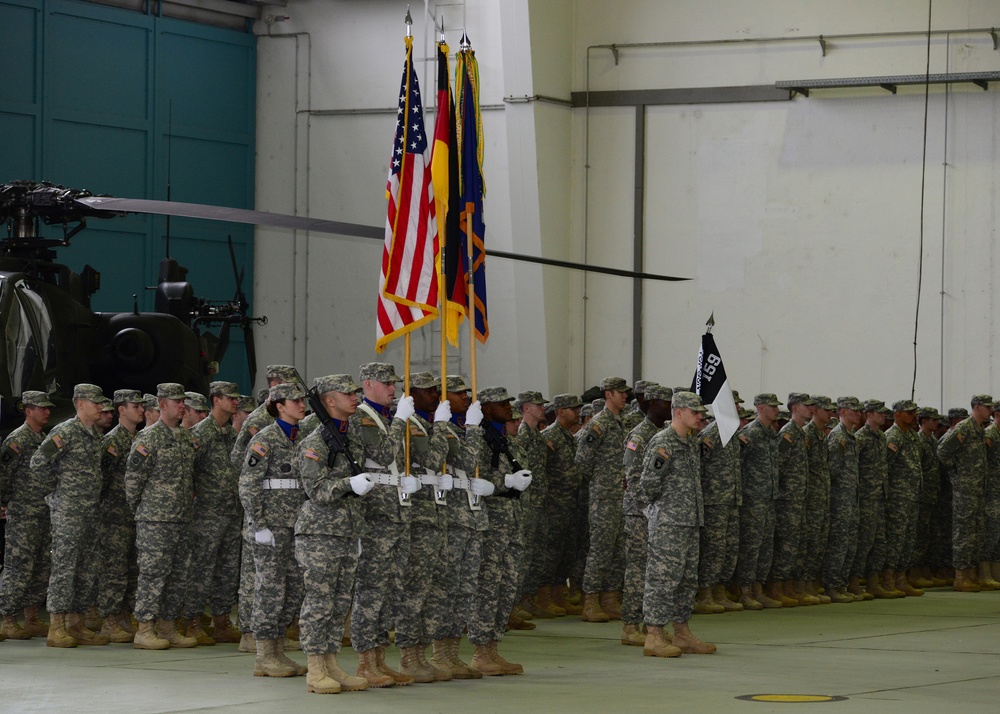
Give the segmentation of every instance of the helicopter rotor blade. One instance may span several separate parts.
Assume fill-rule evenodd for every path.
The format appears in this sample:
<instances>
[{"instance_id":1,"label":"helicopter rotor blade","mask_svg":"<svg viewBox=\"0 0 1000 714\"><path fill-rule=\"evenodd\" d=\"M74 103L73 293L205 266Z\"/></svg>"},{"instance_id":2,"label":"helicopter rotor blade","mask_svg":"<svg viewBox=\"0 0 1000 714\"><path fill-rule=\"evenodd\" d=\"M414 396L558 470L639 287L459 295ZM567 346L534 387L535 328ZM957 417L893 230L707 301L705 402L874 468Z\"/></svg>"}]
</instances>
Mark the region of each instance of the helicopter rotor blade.
<instances>
[{"instance_id":1,"label":"helicopter rotor blade","mask_svg":"<svg viewBox=\"0 0 1000 714\"><path fill-rule=\"evenodd\" d=\"M256 369L256 354L252 327L253 321L248 313L249 303L242 286L244 272L243 268L238 268L232 236L227 237L229 251L236 285L236 298L243 328L246 352L251 385L255 383Z\"/></svg>"},{"instance_id":2,"label":"helicopter rotor blade","mask_svg":"<svg viewBox=\"0 0 1000 714\"><path fill-rule=\"evenodd\" d=\"M255 384L256 373L257 369L255 344L251 321L246 321L243 326L247 358L250 375L250 385Z\"/></svg>"}]
</instances>

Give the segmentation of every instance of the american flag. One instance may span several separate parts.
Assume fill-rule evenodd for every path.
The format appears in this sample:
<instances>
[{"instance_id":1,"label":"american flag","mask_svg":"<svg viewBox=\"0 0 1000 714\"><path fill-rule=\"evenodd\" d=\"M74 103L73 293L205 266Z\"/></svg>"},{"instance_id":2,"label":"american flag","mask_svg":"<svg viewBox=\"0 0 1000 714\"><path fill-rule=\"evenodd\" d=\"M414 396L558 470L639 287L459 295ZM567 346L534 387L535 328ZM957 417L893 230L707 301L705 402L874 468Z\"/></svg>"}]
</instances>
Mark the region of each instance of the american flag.
<instances>
[{"instance_id":1,"label":"american flag","mask_svg":"<svg viewBox=\"0 0 1000 714\"><path fill-rule=\"evenodd\" d=\"M407 37L405 60L398 103L397 124L386 190L388 208L377 311L377 333L376 352L382 352L390 341L438 317L438 291L435 264L438 247L438 237L427 138L418 81L412 62L412 38Z\"/></svg>"}]
</instances>

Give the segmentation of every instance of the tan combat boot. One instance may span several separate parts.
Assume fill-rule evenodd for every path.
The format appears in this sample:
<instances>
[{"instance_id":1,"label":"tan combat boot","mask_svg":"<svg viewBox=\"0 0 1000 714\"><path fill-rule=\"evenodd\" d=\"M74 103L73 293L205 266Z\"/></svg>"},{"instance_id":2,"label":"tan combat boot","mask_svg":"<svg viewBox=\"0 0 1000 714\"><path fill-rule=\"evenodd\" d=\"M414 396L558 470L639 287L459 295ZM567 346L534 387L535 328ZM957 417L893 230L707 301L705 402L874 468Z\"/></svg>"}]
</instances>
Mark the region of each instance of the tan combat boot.
<instances>
[{"instance_id":1,"label":"tan combat boot","mask_svg":"<svg viewBox=\"0 0 1000 714\"><path fill-rule=\"evenodd\" d=\"M841 604L852 603L856 601L854 596L842 589L844 588L827 586L826 589L828 595L831 599L831 603L837 603Z\"/></svg>"},{"instance_id":2,"label":"tan combat boot","mask_svg":"<svg viewBox=\"0 0 1000 714\"><path fill-rule=\"evenodd\" d=\"M721 613L725 611L723 607L714 603L710 588L698 588L694 605L694 612L698 614L714 614Z\"/></svg>"},{"instance_id":3,"label":"tan combat boot","mask_svg":"<svg viewBox=\"0 0 1000 714\"><path fill-rule=\"evenodd\" d=\"M581 619L585 622L593 622L598 623L609 622L611 619L607 613L603 611L598 593L585 593L583 601L583 609L581 615Z\"/></svg>"},{"instance_id":4,"label":"tan combat boot","mask_svg":"<svg viewBox=\"0 0 1000 714\"><path fill-rule=\"evenodd\" d=\"M845 591L845 592L853 597L855 601L860 601L864 600L864 592L860 585L860 577L856 576L851 576L848 582L848 586Z\"/></svg>"},{"instance_id":5,"label":"tan combat boot","mask_svg":"<svg viewBox=\"0 0 1000 714\"><path fill-rule=\"evenodd\" d=\"M380 670L377 662L376 649L373 648L364 652L358 652L359 664L356 675L366 681L369 687L380 688L391 687L395 685L394 679Z\"/></svg>"},{"instance_id":6,"label":"tan combat boot","mask_svg":"<svg viewBox=\"0 0 1000 714\"><path fill-rule=\"evenodd\" d=\"M427 660L425 651L427 645L420 643L417 647L417 657L421 666L432 673L435 681L449 681L453 678L451 674L450 667L443 668L438 668Z\"/></svg>"},{"instance_id":7,"label":"tan combat boot","mask_svg":"<svg viewBox=\"0 0 1000 714\"><path fill-rule=\"evenodd\" d=\"M780 608L784 606L781 600L771 597L770 594L765 592L760 582L755 582L752 587L752 591L753 599L760 603L766 609Z\"/></svg>"},{"instance_id":8,"label":"tan combat boot","mask_svg":"<svg viewBox=\"0 0 1000 714\"><path fill-rule=\"evenodd\" d=\"M50 613L50 625L46 642L47 646L53 647L66 648L76 647L79 643L67 632L66 621L66 613Z\"/></svg>"},{"instance_id":9,"label":"tan combat boot","mask_svg":"<svg viewBox=\"0 0 1000 714\"><path fill-rule=\"evenodd\" d=\"M324 655L307 655L307 672L306 677L307 693L328 694L333 694L338 693L342 690L340 684L328 674Z\"/></svg>"},{"instance_id":10,"label":"tan combat boot","mask_svg":"<svg viewBox=\"0 0 1000 714\"><path fill-rule=\"evenodd\" d=\"M33 636L21 626L18 621L16 616L10 615L3 617L2 625L0 625L0 636L5 639L24 640L29 640Z\"/></svg>"},{"instance_id":11,"label":"tan combat boot","mask_svg":"<svg viewBox=\"0 0 1000 714\"><path fill-rule=\"evenodd\" d=\"M580 615L582 612L582 606L578 603L570 603L567 598L567 587L564 585L551 586L552 601L555 606L564 610L567 615Z\"/></svg>"},{"instance_id":12,"label":"tan combat boot","mask_svg":"<svg viewBox=\"0 0 1000 714\"><path fill-rule=\"evenodd\" d=\"M823 589L822 584L817 580L806 581L806 591L810 594L818 598L821 604L831 604L832 600L826 592L821 592Z\"/></svg>"},{"instance_id":13,"label":"tan combat boot","mask_svg":"<svg viewBox=\"0 0 1000 714\"><path fill-rule=\"evenodd\" d=\"M344 671L339 664L336 653L328 653L323 656L328 676L337 681L340 686L341 691L361 691L368 688L367 680L362 677L351 675Z\"/></svg>"},{"instance_id":14,"label":"tan combat boot","mask_svg":"<svg viewBox=\"0 0 1000 714\"><path fill-rule=\"evenodd\" d=\"M688 623L682 623L674 622L673 625L674 634L673 639L673 646L679 648L682 653L689 654L711 654L716 652L717 648L714 644L706 643L697 638L689 629Z\"/></svg>"},{"instance_id":15,"label":"tan combat boot","mask_svg":"<svg viewBox=\"0 0 1000 714\"><path fill-rule=\"evenodd\" d=\"M38 604L29 605L24 608L24 622L23 629L29 633L32 637L47 637L50 624L39 618L38 613Z\"/></svg>"},{"instance_id":16,"label":"tan combat boot","mask_svg":"<svg viewBox=\"0 0 1000 714\"><path fill-rule=\"evenodd\" d=\"M934 586L933 581L928 577L926 577L921 567L910 567L908 574L908 580L911 582L912 586L918 589L926 589Z\"/></svg>"},{"instance_id":17,"label":"tan combat boot","mask_svg":"<svg viewBox=\"0 0 1000 714\"><path fill-rule=\"evenodd\" d=\"M537 601L540 607L557 617L561 617L567 614L566 609L554 601L554 587L546 585L539 588Z\"/></svg>"},{"instance_id":18,"label":"tan combat boot","mask_svg":"<svg viewBox=\"0 0 1000 714\"><path fill-rule=\"evenodd\" d=\"M722 607L724 611L728 612L733 611L740 611L744 610L744 605L738 602L734 602L730 597L724 585L718 584L711 590L711 596L714 603Z\"/></svg>"},{"instance_id":19,"label":"tan combat boot","mask_svg":"<svg viewBox=\"0 0 1000 714\"><path fill-rule=\"evenodd\" d=\"M281 639L272 639L266 640L256 639L257 654L254 665L253 675L263 677L277 677L282 678L296 676L296 669L280 659L276 651L281 645Z\"/></svg>"},{"instance_id":20,"label":"tan combat boot","mask_svg":"<svg viewBox=\"0 0 1000 714\"><path fill-rule=\"evenodd\" d=\"M608 616L609 620L621 620L620 601L620 592L616 591L605 591L600 594L599 602L601 610Z\"/></svg>"},{"instance_id":21,"label":"tan combat boot","mask_svg":"<svg viewBox=\"0 0 1000 714\"><path fill-rule=\"evenodd\" d=\"M241 634L233 625L228 614L213 617L214 640L218 643L237 643L241 642Z\"/></svg>"},{"instance_id":22,"label":"tan combat boot","mask_svg":"<svg viewBox=\"0 0 1000 714\"><path fill-rule=\"evenodd\" d=\"M404 686L415 682L414 677L408 674L394 670L385 662L386 646L382 646L375 649L377 666L382 673L387 675L392 678L396 686Z\"/></svg>"},{"instance_id":23,"label":"tan combat boot","mask_svg":"<svg viewBox=\"0 0 1000 714\"><path fill-rule=\"evenodd\" d=\"M639 626L634 624L624 624L620 639L621 645L634 646L644 646L647 635L643 634Z\"/></svg>"},{"instance_id":24,"label":"tan combat boot","mask_svg":"<svg viewBox=\"0 0 1000 714\"><path fill-rule=\"evenodd\" d=\"M990 561L983 561L979 563L978 573L979 577L978 579L981 591L990 591L1000 589L1000 583L993 579Z\"/></svg>"},{"instance_id":25,"label":"tan combat boot","mask_svg":"<svg viewBox=\"0 0 1000 714\"><path fill-rule=\"evenodd\" d=\"M287 638L278 638L275 650L275 656L281 661L292 668L295 672L295 676L301 676L306 674L308 670L307 666L298 663L285 655L285 652L288 651Z\"/></svg>"},{"instance_id":26,"label":"tan combat boot","mask_svg":"<svg viewBox=\"0 0 1000 714\"><path fill-rule=\"evenodd\" d=\"M111 643L129 643L133 642L134 634L123 629L117 618L110 616L105 618L101 628L100 634L108 638Z\"/></svg>"},{"instance_id":27,"label":"tan combat boot","mask_svg":"<svg viewBox=\"0 0 1000 714\"><path fill-rule=\"evenodd\" d=\"M133 635L137 632L137 628L133 623L131 613L127 610L123 609L114 616L114 618L121 628L123 630Z\"/></svg>"},{"instance_id":28,"label":"tan combat boot","mask_svg":"<svg viewBox=\"0 0 1000 714\"><path fill-rule=\"evenodd\" d=\"M67 613L66 618L66 629L68 634L76 640L79 645L106 645L111 642L108 638L87 628L84 623L84 616L80 613Z\"/></svg>"},{"instance_id":29,"label":"tan combat boot","mask_svg":"<svg viewBox=\"0 0 1000 714\"><path fill-rule=\"evenodd\" d=\"M802 605L808 606L821 604L818 596L813 595L807 591L804 579L803 580L787 581L787 587L795 599Z\"/></svg>"},{"instance_id":30,"label":"tan combat boot","mask_svg":"<svg viewBox=\"0 0 1000 714\"><path fill-rule=\"evenodd\" d=\"M88 629L94 632L99 632L103 624L103 617L102 619L96 607L92 606L86 609L84 620L84 626Z\"/></svg>"},{"instance_id":31,"label":"tan combat boot","mask_svg":"<svg viewBox=\"0 0 1000 714\"><path fill-rule=\"evenodd\" d=\"M461 638L450 638L445 640L448 660L451 665L453 676L457 679L481 679L483 676L482 672L473 668L464 662L459 656L459 647L461 642Z\"/></svg>"},{"instance_id":32,"label":"tan combat boot","mask_svg":"<svg viewBox=\"0 0 1000 714\"><path fill-rule=\"evenodd\" d=\"M471 667L485 676L500 676L504 674L503 668L493 657L493 653L488 645L476 645L474 655L471 662Z\"/></svg>"},{"instance_id":33,"label":"tan combat boot","mask_svg":"<svg viewBox=\"0 0 1000 714\"><path fill-rule=\"evenodd\" d=\"M783 607L795 607L799 605L798 601L785 594L782 581L768 581L763 588L765 594L773 600L779 601Z\"/></svg>"},{"instance_id":34,"label":"tan combat boot","mask_svg":"<svg viewBox=\"0 0 1000 714\"><path fill-rule=\"evenodd\" d=\"M666 658L679 656L683 653L680 648L673 645L665 638L665 630L661 627L647 626L647 630L646 639L643 648L643 656L660 657Z\"/></svg>"},{"instance_id":35,"label":"tan combat boot","mask_svg":"<svg viewBox=\"0 0 1000 714\"><path fill-rule=\"evenodd\" d=\"M428 663L436 669L448 672L452 678L469 678L459 676L454 665L450 660L449 641L444 639L440 640L433 640L432 645L432 654Z\"/></svg>"},{"instance_id":36,"label":"tan combat boot","mask_svg":"<svg viewBox=\"0 0 1000 714\"><path fill-rule=\"evenodd\" d=\"M740 590L739 604L741 604L745 610L760 610L764 609L764 605L753 597L752 586L743 586Z\"/></svg>"},{"instance_id":37,"label":"tan combat boot","mask_svg":"<svg viewBox=\"0 0 1000 714\"><path fill-rule=\"evenodd\" d=\"M922 590L914 587L908 582L905 570L896 573L895 582L895 589L902 592L906 597L915 597L922 596L925 592Z\"/></svg>"},{"instance_id":38,"label":"tan combat boot","mask_svg":"<svg viewBox=\"0 0 1000 714\"><path fill-rule=\"evenodd\" d=\"M200 617L197 618L193 618L188 621L186 632L187 637L195 639L198 646L215 646L216 640L205 631L204 626Z\"/></svg>"},{"instance_id":39,"label":"tan combat boot","mask_svg":"<svg viewBox=\"0 0 1000 714\"><path fill-rule=\"evenodd\" d=\"M423 667L418 659L417 652L418 646L407 647L400 648L400 662L399 671L404 674L411 676L418 683L430 683L434 682L434 673Z\"/></svg>"},{"instance_id":40,"label":"tan combat boot","mask_svg":"<svg viewBox=\"0 0 1000 714\"><path fill-rule=\"evenodd\" d=\"M521 664L512 663L504 659L497 650L498 642L493 640L488 646L490 648L493 661L497 663L501 667L503 675L515 675L522 674L524 670Z\"/></svg>"},{"instance_id":41,"label":"tan combat boot","mask_svg":"<svg viewBox=\"0 0 1000 714\"><path fill-rule=\"evenodd\" d=\"M953 584L953 590L960 592L980 592L981 588L974 578L975 568L967 568L965 569L956 569Z\"/></svg>"},{"instance_id":42,"label":"tan combat boot","mask_svg":"<svg viewBox=\"0 0 1000 714\"><path fill-rule=\"evenodd\" d=\"M515 614L518 609L522 609L528 613L533 617L537 617L541 619L550 619L555 617L555 614L549 611L542 603L542 587L534 597L525 595L520 602L519 608L515 608Z\"/></svg>"},{"instance_id":43,"label":"tan combat boot","mask_svg":"<svg viewBox=\"0 0 1000 714\"><path fill-rule=\"evenodd\" d=\"M170 648L170 643L157 635L153 626L153 621L140 622L133 640L133 649L156 650L162 650Z\"/></svg>"},{"instance_id":44,"label":"tan combat boot","mask_svg":"<svg viewBox=\"0 0 1000 714\"><path fill-rule=\"evenodd\" d=\"M894 599L902 596L901 594L897 595L894 590L886 589L883 585L882 578L876 573L871 573L867 579L867 583L866 590L876 599Z\"/></svg>"},{"instance_id":45,"label":"tan combat boot","mask_svg":"<svg viewBox=\"0 0 1000 714\"><path fill-rule=\"evenodd\" d=\"M894 594L896 598L906 597L906 593L898 588L896 586L896 572L887 569L882 572L882 578L883 588L887 591ZM877 578L877 574L872 575Z\"/></svg>"},{"instance_id":46,"label":"tan combat boot","mask_svg":"<svg viewBox=\"0 0 1000 714\"><path fill-rule=\"evenodd\" d=\"M531 621L523 619L517 615L516 610L511 612L508 619L507 628L509 630L514 630L527 631L536 629L537 626Z\"/></svg>"},{"instance_id":47,"label":"tan combat boot","mask_svg":"<svg viewBox=\"0 0 1000 714\"><path fill-rule=\"evenodd\" d=\"M196 647L198 643L195 638L182 635L176 628L175 621L167 619L161 618L157 620L157 632L161 638L167 640L172 648L189 648Z\"/></svg>"},{"instance_id":48,"label":"tan combat boot","mask_svg":"<svg viewBox=\"0 0 1000 714\"><path fill-rule=\"evenodd\" d=\"M254 654L256 653L256 641L252 632L243 632L238 646L237 651L241 653Z\"/></svg>"}]
</instances>

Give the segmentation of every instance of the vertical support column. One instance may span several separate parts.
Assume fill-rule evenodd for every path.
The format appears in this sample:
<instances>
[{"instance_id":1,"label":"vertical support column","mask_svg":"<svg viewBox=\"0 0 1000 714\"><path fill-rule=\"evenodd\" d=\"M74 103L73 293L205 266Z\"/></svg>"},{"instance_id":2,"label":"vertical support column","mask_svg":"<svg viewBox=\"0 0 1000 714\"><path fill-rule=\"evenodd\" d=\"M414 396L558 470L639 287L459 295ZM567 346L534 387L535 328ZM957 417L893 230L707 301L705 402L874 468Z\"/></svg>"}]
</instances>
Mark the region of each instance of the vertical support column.
<instances>
[{"instance_id":1,"label":"vertical support column","mask_svg":"<svg viewBox=\"0 0 1000 714\"><path fill-rule=\"evenodd\" d=\"M645 122L646 106L640 104L635 107L634 177L633 253L633 271L643 272L644 234L644 184L645 162ZM643 316L642 314L644 283L641 278L633 278L632 349L632 382L642 377Z\"/></svg>"}]
</instances>

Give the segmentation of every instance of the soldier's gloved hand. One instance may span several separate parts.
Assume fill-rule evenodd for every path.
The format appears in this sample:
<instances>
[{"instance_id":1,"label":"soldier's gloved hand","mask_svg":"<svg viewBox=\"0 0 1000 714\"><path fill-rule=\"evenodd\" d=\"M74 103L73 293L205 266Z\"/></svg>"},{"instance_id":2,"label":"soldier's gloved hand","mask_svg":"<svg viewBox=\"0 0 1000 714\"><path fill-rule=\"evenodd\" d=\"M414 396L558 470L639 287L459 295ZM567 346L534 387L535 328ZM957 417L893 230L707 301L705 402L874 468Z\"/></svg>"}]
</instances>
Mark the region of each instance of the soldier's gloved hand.
<instances>
[{"instance_id":1,"label":"soldier's gloved hand","mask_svg":"<svg viewBox=\"0 0 1000 714\"><path fill-rule=\"evenodd\" d=\"M375 485L374 479L370 473L360 473L350 478L350 482L353 492L359 496L363 496L373 489Z\"/></svg>"},{"instance_id":2,"label":"soldier's gloved hand","mask_svg":"<svg viewBox=\"0 0 1000 714\"><path fill-rule=\"evenodd\" d=\"M395 417L403 421L407 420L414 415L415 411L414 401L412 396L405 396L400 399L396 409Z\"/></svg>"},{"instance_id":3,"label":"soldier's gloved hand","mask_svg":"<svg viewBox=\"0 0 1000 714\"><path fill-rule=\"evenodd\" d=\"M401 489L404 494L411 494L420 490L421 486L421 482L417 477L411 476L400 476L400 483Z\"/></svg>"},{"instance_id":4,"label":"soldier's gloved hand","mask_svg":"<svg viewBox=\"0 0 1000 714\"><path fill-rule=\"evenodd\" d=\"M273 547L276 545L274 535L270 529L264 528L266 529L259 530L255 532L255 540L257 544Z\"/></svg>"},{"instance_id":5,"label":"soldier's gloved hand","mask_svg":"<svg viewBox=\"0 0 1000 714\"><path fill-rule=\"evenodd\" d=\"M453 477L449 474L445 473L438 475L438 489L442 491L449 491L453 489Z\"/></svg>"},{"instance_id":6,"label":"soldier's gloved hand","mask_svg":"<svg viewBox=\"0 0 1000 714\"><path fill-rule=\"evenodd\" d=\"M523 469L511 474L505 475L505 487L523 491L530 485L532 478L531 471Z\"/></svg>"},{"instance_id":7,"label":"soldier's gloved hand","mask_svg":"<svg viewBox=\"0 0 1000 714\"><path fill-rule=\"evenodd\" d=\"M480 478L472 478L470 481L470 490L475 496L486 497L490 496L494 493L495 489L494 485L488 480Z\"/></svg>"},{"instance_id":8,"label":"soldier's gloved hand","mask_svg":"<svg viewBox=\"0 0 1000 714\"><path fill-rule=\"evenodd\" d=\"M471 404L466 413L466 426L479 426L483 420L483 413L481 403L477 400Z\"/></svg>"},{"instance_id":9,"label":"soldier's gloved hand","mask_svg":"<svg viewBox=\"0 0 1000 714\"><path fill-rule=\"evenodd\" d=\"M437 407L434 414L434 423L450 421L452 415L450 403L447 401L442 401Z\"/></svg>"}]
</instances>

